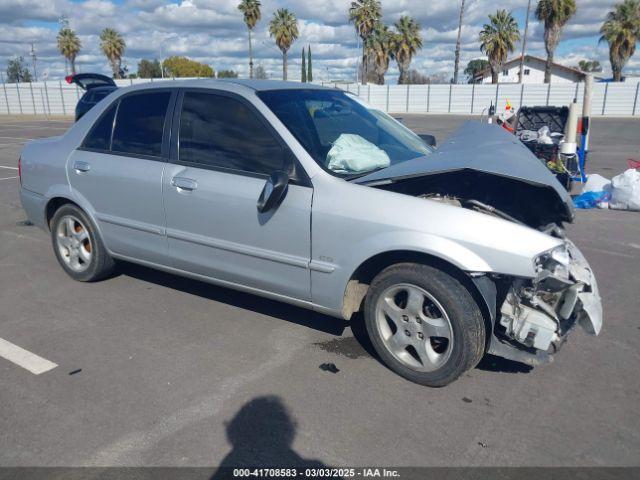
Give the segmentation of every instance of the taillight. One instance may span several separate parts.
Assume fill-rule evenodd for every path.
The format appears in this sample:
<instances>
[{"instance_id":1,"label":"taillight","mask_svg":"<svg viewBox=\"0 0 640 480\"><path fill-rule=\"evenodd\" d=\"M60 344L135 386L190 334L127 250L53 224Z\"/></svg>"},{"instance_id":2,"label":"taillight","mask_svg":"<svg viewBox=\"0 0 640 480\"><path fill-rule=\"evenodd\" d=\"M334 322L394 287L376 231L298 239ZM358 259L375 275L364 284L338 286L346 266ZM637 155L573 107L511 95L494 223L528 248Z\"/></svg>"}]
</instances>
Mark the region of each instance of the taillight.
<instances>
[{"instance_id":1,"label":"taillight","mask_svg":"<svg viewBox=\"0 0 640 480\"><path fill-rule=\"evenodd\" d=\"M65 77L65 81L69 84L71 84L73 80L73 75L69 75Z\"/></svg>"},{"instance_id":2,"label":"taillight","mask_svg":"<svg viewBox=\"0 0 640 480\"><path fill-rule=\"evenodd\" d=\"M21 157L19 157L18 164L18 174L20 185L22 185L21 170Z\"/></svg>"}]
</instances>

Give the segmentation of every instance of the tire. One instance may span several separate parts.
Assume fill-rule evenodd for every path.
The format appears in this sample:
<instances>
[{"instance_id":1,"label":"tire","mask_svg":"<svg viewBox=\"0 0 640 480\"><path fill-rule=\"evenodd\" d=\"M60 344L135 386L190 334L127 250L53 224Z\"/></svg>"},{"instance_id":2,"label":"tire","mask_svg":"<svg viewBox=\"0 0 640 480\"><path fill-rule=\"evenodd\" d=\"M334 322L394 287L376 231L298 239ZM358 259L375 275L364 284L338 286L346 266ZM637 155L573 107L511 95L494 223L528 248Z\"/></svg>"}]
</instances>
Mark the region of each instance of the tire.
<instances>
[{"instance_id":1,"label":"tire","mask_svg":"<svg viewBox=\"0 0 640 480\"><path fill-rule=\"evenodd\" d=\"M72 204L65 204L58 209L53 216L50 223L51 239L54 252L58 261L67 274L77 281L88 282L98 281L107 277L113 272L115 262L108 253L89 217L78 207Z\"/></svg>"},{"instance_id":2,"label":"tire","mask_svg":"<svg viewBox=\"0 0 640 480\"><path fill-rule=\"evenodd\" d=\"M365 301L364 315L367 332L376 351L385 365L398 374L412 382L433 387L442 387L454 381L465 372L476 366L484 354L486 336L484 319L480 309L470 293L458 280L441 270L423 264L403 263L389 267L376 276L370 286Z\"/></svg>"}]
</instances>

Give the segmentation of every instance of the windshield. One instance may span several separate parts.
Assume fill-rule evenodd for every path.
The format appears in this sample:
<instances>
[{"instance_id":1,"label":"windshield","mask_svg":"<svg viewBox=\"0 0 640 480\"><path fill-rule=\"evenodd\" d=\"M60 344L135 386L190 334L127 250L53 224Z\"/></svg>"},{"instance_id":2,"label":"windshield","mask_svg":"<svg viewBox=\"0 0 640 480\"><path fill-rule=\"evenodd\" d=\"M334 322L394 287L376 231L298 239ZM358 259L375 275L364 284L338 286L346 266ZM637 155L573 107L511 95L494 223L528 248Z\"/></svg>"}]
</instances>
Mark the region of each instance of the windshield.
<instances>
[{"instance_id":1,"label":"windshield","mask_svg":"<svg viewBox=\"0 0 640 480\"><path fill-rule=\"evenodd\" d=\"M333 174L347 177L358 176L418 157L430 154L433 150L416 135L391 117L338 90L279 90L258 92L258 95L283 123L321 167Z\"/></svg>"}]
</instances>

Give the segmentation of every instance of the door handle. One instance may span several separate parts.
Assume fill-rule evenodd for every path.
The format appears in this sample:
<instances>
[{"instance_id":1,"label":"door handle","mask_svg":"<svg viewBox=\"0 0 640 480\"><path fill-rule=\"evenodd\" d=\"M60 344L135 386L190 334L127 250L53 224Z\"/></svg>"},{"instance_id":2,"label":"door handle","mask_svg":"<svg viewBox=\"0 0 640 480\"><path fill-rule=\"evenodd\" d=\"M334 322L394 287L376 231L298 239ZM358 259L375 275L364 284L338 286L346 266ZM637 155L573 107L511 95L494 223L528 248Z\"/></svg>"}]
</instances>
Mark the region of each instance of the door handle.
<instances>
[{"instance_id":1,"label":"door handle","mask_svg":"<svg viewBox=\"0 0 640 480\"><path fill-rule=\"evenodd\" d=\"M179 190L192 191L196 190L197 186L197 182L195 180L183 177L173 177L171 180L171 185L175 187Z\"/></svg>"},{"instance_id":2,"label":"door handle","mask_svg":"<svg viewBox=\"0 0 640 480\"><path fill-rule=\"evenodd\" d=\"M82 161L75 161L73 166L74 170L78 173L87 172L90 170L90 164L86 162Z\"/></svg>"}]
</instances>

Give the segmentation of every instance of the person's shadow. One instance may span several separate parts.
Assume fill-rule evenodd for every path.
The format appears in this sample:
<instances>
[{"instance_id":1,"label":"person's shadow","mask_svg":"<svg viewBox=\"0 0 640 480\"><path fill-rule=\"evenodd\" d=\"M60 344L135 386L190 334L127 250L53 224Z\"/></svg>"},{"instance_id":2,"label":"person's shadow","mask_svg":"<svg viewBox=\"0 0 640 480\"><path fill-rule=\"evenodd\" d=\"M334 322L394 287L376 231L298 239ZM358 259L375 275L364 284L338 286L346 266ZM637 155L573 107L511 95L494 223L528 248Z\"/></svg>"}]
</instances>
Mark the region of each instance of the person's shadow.
<instances>
[{"instance_id":1,"label":"person's shadow","mask_svg":"<svg viewBox=\"0 0 640 480\"><path fill-rule=\"evenodd\" d=\"M298 469L305 468L329 468L318 460L303 458L291 448L296 432L296 422L290 415L287 408L278 396L264 396L253 399L244 405L226 426L227 438L233 447L231 452L221 461L220 467L210 479L215 480L233 478L233 468L273 468L284 469L294 467ZM285 475L280 478L294 478Z\"/></svg>"}]
</instances>

